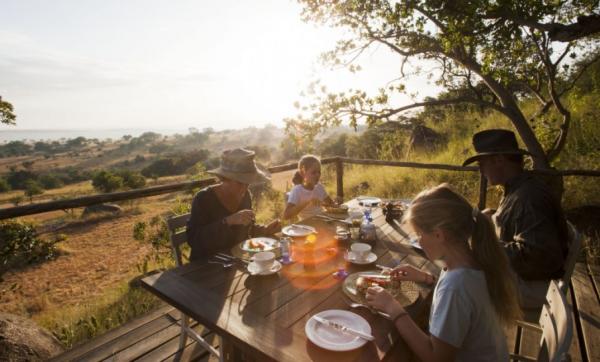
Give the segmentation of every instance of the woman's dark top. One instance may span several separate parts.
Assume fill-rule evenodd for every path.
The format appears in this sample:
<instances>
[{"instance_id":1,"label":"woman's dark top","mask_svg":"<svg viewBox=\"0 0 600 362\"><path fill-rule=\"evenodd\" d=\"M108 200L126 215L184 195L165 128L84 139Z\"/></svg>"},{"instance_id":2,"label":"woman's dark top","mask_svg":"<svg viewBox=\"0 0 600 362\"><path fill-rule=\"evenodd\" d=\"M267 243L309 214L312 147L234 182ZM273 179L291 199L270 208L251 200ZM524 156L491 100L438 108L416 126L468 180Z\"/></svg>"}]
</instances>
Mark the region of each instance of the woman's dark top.
<instances>
[{"instance_id":1,"label":"woman's dark top","mask_svg":"<svg viewBox=\"0 0 600 362\"><path fill-rule=\"evenodd\" d=\"M219 251L226 251L242 241L248 239L250 230L256 232L263 228L252 227L252 225L228 225L223 222L224 218L244 209L251 209L251 194L247 191L236 211L231 212L220 202L212 186L199 191L195 196L192 202L191 215L187 225L187 233L188 243L191 248L190 260L194 260L207 257L214 254Z\"/></svg>"}]
</instances>

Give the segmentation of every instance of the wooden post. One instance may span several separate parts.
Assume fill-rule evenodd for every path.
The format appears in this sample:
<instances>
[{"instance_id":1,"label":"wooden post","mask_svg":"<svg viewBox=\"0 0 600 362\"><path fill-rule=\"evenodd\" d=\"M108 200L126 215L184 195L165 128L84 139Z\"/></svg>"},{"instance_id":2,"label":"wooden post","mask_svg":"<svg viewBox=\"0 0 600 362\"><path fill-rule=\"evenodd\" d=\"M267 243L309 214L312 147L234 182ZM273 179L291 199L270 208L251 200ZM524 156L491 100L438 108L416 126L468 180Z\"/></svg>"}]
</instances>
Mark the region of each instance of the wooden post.
<instances>
[{"instance_id":1,"label":"wooden post","mask_svg":"<svg viewBox=\"0 0 600 362\"><path fill-rule=\"evenodd\" d=\"M478 206L479 210L484 210L486 207L487 187L487 180L480 172L480 182L479 197L479 201Z\"/></svg>"},{"instance_id":2,"label":"wooden post","mask_svg":"<svg viewBox=\"0 0 600 362\"><path fill-rule=\"evenodd\" d=\"M339 156L336 160L336 178L337 192L337 196L339 200L343 200L344 193L343 190L343 172L344 174L343 165L343 161Z\"/></svg>"}]
</instances>

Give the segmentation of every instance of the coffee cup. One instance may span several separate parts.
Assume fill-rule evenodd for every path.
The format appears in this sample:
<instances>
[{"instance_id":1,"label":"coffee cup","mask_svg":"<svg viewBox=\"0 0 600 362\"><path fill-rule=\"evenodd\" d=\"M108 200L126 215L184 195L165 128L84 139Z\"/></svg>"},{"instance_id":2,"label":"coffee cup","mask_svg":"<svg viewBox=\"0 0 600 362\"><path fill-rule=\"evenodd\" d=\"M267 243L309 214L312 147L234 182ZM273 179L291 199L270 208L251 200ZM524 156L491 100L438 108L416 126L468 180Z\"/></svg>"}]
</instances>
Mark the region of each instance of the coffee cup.
<instances>
[{"instance_id":1,"label":"coffee cup","mask_svg":"<svg viewBox=\"0 0 600 362\"><path fill-rule=\"evenodd\" d=\"M357 260L363 260L367 259L368 256L371 251L371 245L364 243L355 243L351 245L351 250Z\"/></svg>"},{"instance_id":2,"label":"coffee cup","mask_svg":"<svg viewBox=\"0 0 600 362\"><path fill-rule=\"evenodd\" d=\"M263 271L271 269L274 263L275 259L275 253L268 251L262 251L264 252L259 252L254 255L252 259L260 271Z\"/></svg>"}]
</instances>

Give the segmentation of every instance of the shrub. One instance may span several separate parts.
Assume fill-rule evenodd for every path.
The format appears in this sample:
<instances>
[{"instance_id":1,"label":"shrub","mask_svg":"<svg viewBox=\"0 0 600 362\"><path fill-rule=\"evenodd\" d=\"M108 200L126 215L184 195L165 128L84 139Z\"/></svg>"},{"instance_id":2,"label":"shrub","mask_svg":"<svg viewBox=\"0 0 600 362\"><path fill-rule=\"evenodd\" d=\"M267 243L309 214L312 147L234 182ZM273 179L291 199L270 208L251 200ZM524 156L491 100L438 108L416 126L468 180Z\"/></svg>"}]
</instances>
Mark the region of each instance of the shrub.
<instances>
[{"instance_id":1,"label":"shrub","mask_svg":"<svg viewBox=\"0 0 600 362\"><path fill-rule=\"evenodd\" d=\"M146 181L143 175L138 172L134 171L126 170L121 170L117 172L117 176L121 177L123 181L124 186L132 189L141 188L146 185Z\"/></svg>"},{"instance_id":2,"label":"shrub","mask_svg":"<svg viewBox=\"0 0 600 362\"><path fill-rule=\"evenodd\" d=\"M45 174L40 176L39 179L39 183L46 189L51 189L58 188L63 186L63 181L53 173L48 173L50 174Z\"/></svg>"},{"instance_id":3,"label":"shrub","mask_svg":"<svg viewBox=\"0 0 600 362\"><path fill-rule=\"evenodd\" d=\"M123 178L108 171L103 170L98 172L93 176L92 180L92 184L95 189L102 192L112 192L117 190L123 186Z\"/></svg>"},{"instance_id":4,"label":"shrub","mask_svg":"<svg viewBox=\"0 0 600 362\"><path fill-rule=\"evenodd\" d=\"M10 220L0 222L0 276L12 266L22 264L30 264L36 262L53 258L56 254L55 242L51 242L38 238L34 225L26 222L19 222Z\"/></svg>"},{"instance_id":5,"label":"shrub","mask_svg":"<svg viewBox=\"0 0 600 362\"><path fill-rule=\"evenodd\" d=\"M33 196L39 195L43 193L44 191L43 187L36 181L32 180L28 180L25 184L25 195L29 197L30 198L30 202L32 202Z\"/></svg>"},{"instance_id":6,"label":"shrub","mask_svg":"<svg viewBox=\"0 0 600 362\"><path fill-rule=\"evenodd\" d=\"M0 192L6 192L11 190L10 184L3 178L0 177Z\"/></svg>"}]
</instances>

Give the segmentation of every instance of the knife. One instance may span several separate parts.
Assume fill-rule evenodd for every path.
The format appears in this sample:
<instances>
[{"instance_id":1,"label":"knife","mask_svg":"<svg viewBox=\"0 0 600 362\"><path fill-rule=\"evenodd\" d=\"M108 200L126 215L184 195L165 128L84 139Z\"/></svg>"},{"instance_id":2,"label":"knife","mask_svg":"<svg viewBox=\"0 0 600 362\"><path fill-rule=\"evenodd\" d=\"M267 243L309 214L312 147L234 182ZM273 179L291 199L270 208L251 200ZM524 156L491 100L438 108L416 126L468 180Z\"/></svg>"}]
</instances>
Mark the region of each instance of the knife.
<instances>
[{"instance_id":1,"label":"knife","mask_svg":"<svg viewBox=\"0 0 600 362\"><path fill-rule=\"evenodd\" d=\"M371 335L354 329L339 323L326 319L316 315L312 316L316 321L320 323L331 327L344 333L345 333L360 337L364 339L372 342L375 338Z\"/></svg>"},{"instance_id":2,"label":"knife","mask_svg":"<svg viewBox=\"0 0 600 362\"><path fill-rule=\"evenodd\" d=\"M297 228L306 230L312 233L317 233L316 229L312 227L303 225L295 224L291 224L290 226L294 228Z\"/></svg>"},{"instance_id":3,"label":"knife","mask_svg":"<svg viewBox=\"0 0 600 362\"><path fill-rule=\"evenodd\" d=\"M386 275L368 274L359 274L360 277L367 278L376 279L387 280L391 280L391 276L390 275Z\"/></svg>"}]
</instances>

